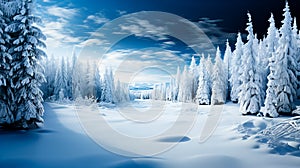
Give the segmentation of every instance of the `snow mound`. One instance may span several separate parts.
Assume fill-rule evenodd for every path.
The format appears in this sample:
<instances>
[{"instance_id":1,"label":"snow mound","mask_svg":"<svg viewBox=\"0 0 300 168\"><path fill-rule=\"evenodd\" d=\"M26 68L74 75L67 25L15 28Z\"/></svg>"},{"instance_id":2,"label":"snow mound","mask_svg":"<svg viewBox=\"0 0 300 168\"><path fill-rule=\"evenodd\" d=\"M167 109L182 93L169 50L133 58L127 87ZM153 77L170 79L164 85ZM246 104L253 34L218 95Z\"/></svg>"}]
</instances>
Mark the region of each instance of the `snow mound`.
<instances>
[{"instance_id":1,"label":"snow mound","mask_svg":"<svg viewBox=\"0 0 300 168\"><path fill-rule=\"evenodd\" d=\"M300 117L296 117L289 119L278 123L260 132L255 138L258 139L258 142L265 143L272 149L269 153L281 154L279 155L284 155L288 154L300 157Z\"/></svg>"},{"instance_id":2,"label":"snow mound","mask_svg":"<svg viewBox=\"0 0 300 168\"><path fill-rule=\"evenodd\" d=\"M243 139L247 139L253 135L254 135L267 128L268 123L266 121L262 120L261 120L255 119L257 120L250 120L243 123L238 126L238 132L243 133L241 134L246 134L241 138Z\"/></svg>"},{"instance_id":3,"label":"snow mound","mask_svg":"<svg viewBox=\"0 0 300 168\"><path fill-rule=\"evenodd\" d=\"M243 135L241 139L246 140L251 138L255 140L259 144L256 144L254 148L258 149L262 145L267 145L268 148L270 148L269 153L273 154L286 155L291 155L295 156L300 157L300 116L285 120L274 120L272 119L268 120L263 118L261 119L250 120L243 123L239 125L237 130Z\"/></svg>"}]
</instances>

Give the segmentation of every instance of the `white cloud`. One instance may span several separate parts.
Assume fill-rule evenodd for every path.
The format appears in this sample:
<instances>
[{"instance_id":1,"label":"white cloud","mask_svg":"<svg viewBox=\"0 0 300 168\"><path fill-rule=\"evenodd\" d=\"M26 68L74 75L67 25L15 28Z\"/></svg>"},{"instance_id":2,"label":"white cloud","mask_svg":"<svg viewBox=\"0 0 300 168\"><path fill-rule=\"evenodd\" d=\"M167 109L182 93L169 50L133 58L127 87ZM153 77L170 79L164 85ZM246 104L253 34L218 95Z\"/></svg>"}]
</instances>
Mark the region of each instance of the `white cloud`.
<instances>
[{"instance_id":1,"label":"white cloud","mask_svg":"<svg viewBox=\"0 0 300 168\"><path fill-rule=\"evenodd\" d=\"M169 45L175 45L176 43L172 41L167 41L165 42L164 43L164 44Z\"/></svg>"},{"instance_id":2,"label":"white cloud","mask_svg":"<svg viewBox=\"0 0 300 168\"><path fill-rule=\"evenodd\" d=\"M104 34L101 33L97 31L93 32L87 32L90 36L97 37L104 37Z\"/></svg>"},{"instance_id":3,"label":"white cloud","mask_svg":"<svg viewBox=\"0 0 300 168\"><path fill-rule=\"evenodd\" d=\"M46 22L45 20L44 24L41 28L43 32L47 37L46 43L48 47L60 47L70 43L78 43L80 42L80 38L76 37L74 37L67 31L65 27L66 27L68 23L69 22L64 19L59 19L55 21L50 21Z\"/></svg>"},{"instance_id":4,"label":"white cloud","mask_svg":"<svg viewBox=\"0 0 300 168\"><path fill-rule=\"evenodd\" d=\"M73 9L60 7L56 6L51 6L47 8L47 12L51 15L56 16L62 18L69 19L75 16L76 14L77 16L78 11L77 9Z\"/></svg>"},{"instance_id":5,"label":"white cloud","mask_svg":"<svg viewBox=\"0 0 300 168\"><path fill-rule=\"evenodd\" d=\"M115 50L106 54L100 61L101 62L102 70L104 70L104 67L112 67L116 74L116 78L120 79L120 81L125 82L129 82L133 80L141 82L165 82L169 80L169 74L174 75L176 72L178 66L182 67L185 63L184 59L180 58L179 52L168 50L164 50L160 48L147 48L149 49L135 50L130 49L122 50ZM154 74L148 73L141 73L139 72L146 68L153 68L153 67L157 69L161 69L163 73Z\"/></svg>"},{"instance_id":6,"label":"white cloud","mask_svg":"<svg viewBox=\"0 0 300 168\"><path fill-rule=\"evenodd\" d=\"M86 40L82 42L77 46L81 47L87 46L100 45L104 43L104 42L98 39L90 39Z\"/></svg>"},{"instance_id":7,"label":"white cloud","mask_svg":"<svg viewBox=\"0 0 300 168\"><path fill-rule=\"evenodd\" d=\"M43 2L50 2L50 0L43 0Z\"/></svg>"},{"instance_id":8,"label":"white cloud","mask_svg":"<svg viewBox=\"0 0 300 168\"><path fill-rule=\"evenodd\" d=\"M101 24L105 23L109 21L110 20L102 16L92 15L91 15L87 16L87 17L84 21L84 23L87 23L88 21L92 21L97 24Z\"/></svg>"},{"instance_id":9,"label":"white cloud","mask_svg":"<svg viewBox=\"0 0 300 168\"><path fill-rule=\"evenodd\" d=\"M120 15L123 15L127 13L127 11L119 10L115 11Z\"/></svg>"},{"instance_id":10,"label":"white cloud","mask_svg":"<svg viewBox=\"0 0 300 168\"><path fill-rule=\"evenodd\" d=\"M132 17L128 19L128 22L120 25L121 31L126 31L129 33L139 37L146 37L150 38L154 40L162 40L169 39L165 36L168 35L168 32L164 27L152 24L147 20L140 19Z\"/></svg>"}]
</instances>

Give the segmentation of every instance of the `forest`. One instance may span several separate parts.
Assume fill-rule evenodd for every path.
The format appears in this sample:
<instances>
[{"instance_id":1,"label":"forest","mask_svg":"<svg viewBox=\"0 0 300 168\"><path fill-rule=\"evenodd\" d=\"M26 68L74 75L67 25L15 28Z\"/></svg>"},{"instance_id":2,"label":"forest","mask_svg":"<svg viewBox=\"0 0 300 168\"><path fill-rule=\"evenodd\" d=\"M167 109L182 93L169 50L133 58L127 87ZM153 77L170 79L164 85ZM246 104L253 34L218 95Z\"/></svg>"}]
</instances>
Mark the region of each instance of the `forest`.
<instances>
[{"instance_id":1,"label":"forest","mask_svg":"<svg viewBox=\"0 0 300 168\"><path fill-rule=\"evenodd\" d=\"M198 66L193 55L190 65L185 65L183 70L178 69L174 78L170 79L170 83L155 84L151 93L147 91L147 95L143 95L144 98L177 102L194 102L200 105L210 105L223 104L227 101L231 101L240 105L240 114L249 114L270 117L277 117L281 115L292 115L297 114L295 101L300 97L300 35L296 22L296 18L292 18L287 1L283 13L284 18L279 29L275 26L275 20L272 13L269 20L270 25L263 39L258 39L255 33L250 13L248 13L247 34L247 39L243 41L241 33L237 34L235 48L232 52L229 42L226 43L226 50L222 54L218 46L214 56L202 55ZM37 25L42 20L32 14L32 1L23 0L19 1L1 1L0 10L0 50L0 91L1 95L0 102L0 124L15 127L35 127L38 122L43 122L43 99L47 101L73 101L77 99L92 99L97 102L103 102L116 104L126 102L141 97L132 94L127 83L123 83L114 78L113 69L106 66L104 72L100 72L99 64L91 61L79 61L74 52L72 58L55 56L47 56L43 50L46 46L43 42L46 38Z\"/></svg>"}]
</instances>

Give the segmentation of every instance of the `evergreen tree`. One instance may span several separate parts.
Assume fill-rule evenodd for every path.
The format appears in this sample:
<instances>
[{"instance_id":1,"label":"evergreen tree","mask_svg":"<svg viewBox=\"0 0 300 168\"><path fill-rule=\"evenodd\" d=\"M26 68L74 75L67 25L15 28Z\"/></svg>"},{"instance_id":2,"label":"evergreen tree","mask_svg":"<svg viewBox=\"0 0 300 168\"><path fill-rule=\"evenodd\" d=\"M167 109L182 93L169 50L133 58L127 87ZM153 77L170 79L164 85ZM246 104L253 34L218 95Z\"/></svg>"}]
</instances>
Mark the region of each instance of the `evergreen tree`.
<instances>
[{"instance_id":1,"label":"evergreen tree","mask_svg":"<svg viewBox=\"0 0 300 168\"><path fill-rule=\"evenodd\" d=\"M214 69L213 65L214 66L212 62L210 54L208 54L206 61L206 69L208 73L208 80L209 92L210 96L212 92L212 81L213 67Z\"/></svg>"},{"instance_id":2,"label":"evergreen tree","mask_svg":"<svg viewBox=\"0 0 300 168\"><path fill-rule=\"evenodd\" d=\"M178 101L178 97L180 85L180 77L181 79L180 69L181 68L177 67L177 71L174 85L173 94L173 101Z\"/></svg>"},{"instance_id":3,"label":"evergreen tree","mask_svg":"<svg viewBox=\"0 0 300 168\"><path fill-rule=\"evenodd\" d=\"M192 99L194 99L196 95L198 86L198 82L199 74L198 74L196 61L193 55L189 68L189 70L191 79L192 87L191 85L192 89L191 87L192 91L191 91L192 93Z\"/></svg>"},{"instance_id":4,"label":"evergreen tree","mask_svg":"<svg viewBox=\"0 0 300 168\"><path fill-rule=\"evenodd\" d=\"M267 57L268 59L272 57L272 55L275 51L276 47L277 48L279 37L279 33L275 25L275 22L273 14L271 14L271 16L268 21L269 21L270 25L268 29L267 36L265 40L266 41L267 51ZM270 62L268 61L267 61L268 63Z\"/></svg>"},{"instance_id":5,"label":"evergreen tree","mask_svg":"<svg viewBox=\"0 0 300 168\"><path fill-rule=\"evenodd\" d=\"M232 58L232 54L231 47L230 47L228 39L227 39L225 52L224 55L224 64L225 68L226 84L226 98L229 97L229 94L231 89L230 85L229 80L231 76L231 68L232 68L231 64Z\"/></svg>"},{"instance_id":6,"label":"evergreen tree","mask_svg":"<svg viewBox=\"0 0 300 168\"><path fill-rule=\"evenodd\" d=\"M95 86L95 99L96 97L97 101L100 101L101 96L102 92L101 87L102 83L101 81L101 77L100 73L99 68L95 62L94 66L95 72L94 71Z\"/></svg>"},{"instance_id":7,"label":"evergreen tree","mask_svg":"<svg viewBox=\"0 0 300 168\"><path fill-rule=\"evenodd\" d=\"M226 78L225 67L222 59L221 58L221 53L219 47L217 49L213 71L212 78L212 89L211 104L215 105L216 104L224 104L226 101Z\"/></svg>"},{"instance_id":8,"label":"evergreen tree","mask_svg":"<svg viewBox=\"0 0 300 168\"><path fill-rule=\"evenodd\" d=\"M68 58L67 56L66 63L66 67L67 81L66 96L68 99L72 99L72 76L73 78L72 74L73 74L72 70L72 66L70 60L69 56Z\"/></svg>"},{"instance_id":9,"label":"evergreen tree","mask_svg":"<svg viewBox=\"0 0 300 168\"><path fill-rule=\"evenodd\" d=\"M238 101L238 94L241 92L240 87L242 83L241 78L242 72L243 72L241 68L241 58L243 54L243 45L244 45L242 41L241 34L239 33L238 32L237 41L235 45L235 49L232 56L232 61L231 76L229 82L230 80L231 87L231 91L230 95L231 99L232 102L237 103Z\"/></svg>"},{"instance_id":10,"label":"evergreen tree","mask_svg":"<svg viewBox=\"0 0 300 168\"><path fill-rule=\"evenodd\" d=\"M102 91L101 100L103 102L111 103L115 103L115 99L114 95L115 91L113 75L111 68L109 69L106 68L105 73L103 77Z\"/></svg>"},{"instance_id":11,"label":"evergreen tree","mask_svg":"<svg viewBox=\"0 0 300 168\"><path fill-rule=\"evenodd\" d=\"M7 25L6 23L6 19L4 15L0 9L0 96L1 94L0 101L0 124L10 124L14 122L14 118L13 114L8 105L9 97L7 96L10 91L11 93L11 88L7 85L9 85L9 78L8 74L10 67L9 63L11 62L12 58L10 54L8 53L8 49L7 47L9 39L9 35L4 30Z\"/></svg>"},{"instance_id":12,"label":"evergreen tree","mask_svg":"<svg viewBox=\"0 0 300 168\"><path fill-rule=\"evenodd\" d=\"M274 57L275 64L274 77L275 93L277 100L277 106L276 104L277 113L282 114L290 114L294 108L294 99L296 95L297 83L296 75L297 69L297 65L295 55L295 50L292 43L292 30L291 25L292 19L290 14L289 7L288 3L286 1L286 5L284 9L284 20L282 21L283 25L280 29L280 38L278 42L278 46L275 52Z\"/></svg>"},{"instance_id":13,"label":"evergreen tree","mask_svg":"<svg viewBox=\"0 0 300 168\"><path fill-rule=\"evenodd\" d=\"M10 80L9 85L11 92L8 94L9 100L8 104L14 116L14 122L11 126L25 128L32 127L36 127L38 122L43 122L42 118L44 110L42 103L43 101L43 94L39 87L46 80L42 71L43 68L40 62L46 54L39 48L45 46L42 40L46 38L40 29L33 25L35 23L40 22L40 19L32 14L32 0L20 0L14 8L17 8L16 12L10 16L11 21L4 30L10 34L10 38L9 52L12 57L10 62L11 68L9 74Z\"/></svg>"},{"instance_id":14,"label":"evergreen tree","mask_svg":"<svg viewBox=\"0 0 300 168\"><path fill-rule=\"evenodd\" d=\"M84 82L85 84L84 91L85 91L83 95L85 97L90 98L94 98L95 94L95 74L93 66L91 66L91 64L88 60L86 63L86 67L85 71L86 70Z\"/></svg>"},{"instance_id":15,"label":"evergreen tree","mask_svg":"<svg viewBox=\"0 0 300 168\"><path fill-rule=\"evenodd\" d=\"M278 115L276 107L277 104L276 91L277 84L276 83L278 76L277 72L277 67L278 59L274 53L273 53L271 58L269 60L269 64L270 72L267 78L268 78L268 81L266 95L265 103L264 101L265 107L263 113L264 116L273 117L277 117Z\"/></svg>"},{"instance_id":16,"label":"evergreen tree","mask_svg":"<svg viewBox=\"0 0 300 168\"><path fill-rule=\"evenodd\" d=\"M267 77L269 73L269 65L268 67L270 57L268 51L266 41L266 39L262 40L259 41L257 52L258 50L258 68L261 74L262 78L262 92L265 93L267 85Z\"/></svg>"},{"instance_id":17,"label":"evergreen tree","mask_svg":"<svg viewBox=\"0 0 300 168\"><path fill-rule=\"evenodd\" d=\"M181 102L191 102L192 100L192 80L191 80L192 78L189 72L188 73L188 69L187 66L185 66L181 76L180 85L179 89L178 100Z\"/></svg>"},{"instance_id":18,"label":"evergreen tree","mask_svg":"<svg viewBox=\"0 0 300 168\"><path fill-rule=\"evenodd\" d=\"M208 105L210 102L210 94L208 82L209 82L208 75L208 73L206 69L206 64L205 66L206 61L204 56L203 54L200 61L199 70L199 85L197 91L196 99L198 104L201 105Z\"/></svg>"},{"instance_id":19,"label":"evergreen tree","mask_svg":"<svg viewBox=\"0 0 300 168\"><path fill-rule=\"evenodd\" d=\"M247 39L249 41L245 44L243 53L242 58L242 72L243 72L241 77L242 81L242 85L240 87L241 91L239 95L240 110L242 114L254 114L258 113L261 107L262 101L262 94L261 89L262 87L261 82L262 80L260 75L261 75L257 69L257 62L256 58L258 57L254 42L255 44L255 37L253 33L253 28L251 18L251 16L248 12L249 22L246 24L249 26L245 29L249 32L248 33Z\"/></svg>"},{"instance_id":20,"label":"evergreen tree","mask_svg":"<svg viewBox=\"0 0 300 168\"><path fill-rule=\"evenodd\" d=\"M66 95L67 87L67 71L66 69L64 57L62 57L60 61L61 61L60 63L60 67L58 68L57 69L55 77L55 89L54 94L56 95L56 99L59 99L60 96L58 96L64 94L64 98L67 94ZM63 93L60 93L61 92Z\"/></svg>"},{"instance_id":21,"label":"evergreen tree","mask_svg":"<svg viewBox=\"0 0 300 168\"><path fill-rule=\"evenodd\" d=\"M45 68L45 73L46 81L42 86L42 90L44 94L44 99L50 98L50 97L54 95L55 83L55 79L56 69L57 69L54 56L52 55L53 56L48 56L47 59L44 59L44 63L43 64Z\"/></svg>"},{"instance_id":22,"label":"evergreen tree","mask_svg":"<svg viewBox=\"0 0 300 168\"><path fill-rule=\"evenodd\" d=\"M297 25L296 18L294 18L294 21L292 29L292 41L293 47L295 51L295 56L297 67L296 75L298 83L297 88L297 97L300 98L300 81L299 83L300 79L300 65L299 67L300 61L300 48L299 43L298 30Z\"/></svg>"}]
</instances>

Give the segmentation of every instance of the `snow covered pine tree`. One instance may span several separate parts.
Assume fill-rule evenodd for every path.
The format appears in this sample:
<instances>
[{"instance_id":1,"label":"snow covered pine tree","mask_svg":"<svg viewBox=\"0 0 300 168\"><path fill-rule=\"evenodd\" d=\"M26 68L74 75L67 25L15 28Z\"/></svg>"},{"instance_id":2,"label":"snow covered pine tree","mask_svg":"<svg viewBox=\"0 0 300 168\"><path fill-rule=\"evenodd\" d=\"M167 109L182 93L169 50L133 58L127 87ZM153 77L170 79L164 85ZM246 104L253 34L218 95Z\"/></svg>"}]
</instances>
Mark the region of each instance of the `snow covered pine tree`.
<instances>
[{"instance_id":1,"label":"snow covered pine tree","mask_svg":"<svg viewBox=\"0 0 300 168\"><path fill-rule=\"evenodd\" d=\"M221 58L221 53L219 47L217 49L214 67L213 69L212 80L212 88L211 103L212 105L221 104L225 104L226 100L226 91L227 77L225 73L225 67L222 59Z\"/></svg>"},{"instance_id":2,"label":"snow covered pine tree","mask_svg":"<svg viewBox=\"0 0 300 168\"><path fill-rule=\"evenodd\" d=\"M208 74L205 63L206 63L206 61L204 56L203 54L200 60L199 71L199 82L197 91L196 100L197 100L196 102L200 105L208 105L210 102L210 95Z\"/></svg>"},{"instance_id":3,"label":"snow covered pine tree","mask_svg":"<svg viewBox=\"0 0 300 168\"><path fill-rule=\"evenodd\" d=\"M245 44L243 53L242 58L242 65L243 72L241 77L242 79L242 84L240 87L241 91L239 95L240 110L242 114L257 114L259 111L261 107L263 97L263 93L261 91L262 85L261 81L262 81L260 74L261 75L258 71L256 57L257 59L257 52L255 47L254 49L254 43L255 37L253 33L253 27L251 17L252 16L248 13L249 22L246 24L249 26L245 29L249 32L248 33L247 39L249 41Z\"/></svg>"},{"instance_id":4,"label":"snow covered pine tree","mask_svg":"<svg viewBox=\"0 0 300 168\"><path fill-rule=\"evenodd\" d=\"M10 61L10 69L8 74L10 79L6 85L6 89L10 90L7 94L8 100L7 104L13 115L14 116L13 121L7 122L7 126L17 128L33 128L37 127L39 123L43 122L42 116L44 111L43 105L42 104L43 100L42 96L43 94L39 87L45 80L42 67L39 61L46 55L39 47L46 47L42 40L46 39L40 29L33 25L34 23L41 22L41 19L32 14L32 10L33 4L32 0L16 0L12 1L2 1L1 4L12 3L15 5L6 5L9 7L15 9L5 9L9 11L15 11L8 14L9 22L5 30L10 37L9 44L6 46L10 49L8 51L12 58Z\"/></svg>"},{"instance_id":5,"label":"snow covered pine tree","mask_svg":"<svg viewBox=\"0 0 300 168\"><path fill-rule=\"evenodd\" d=\"M8 46L7 48L9 38L8 34L4 31L5 27L7 26L5 17L1 10L3 10L4 4L3 6L1 1L0 20L0 96L0 124L5 123L9 124L13 122L14 121L14 117L12 113L12 112L7 104L8 102L8 92L11 92L10 88L7 87L9 80L8 75L7 75L10 68L9 62L11 61L11 56L8 52Z\"/></svg>"}]
</instances>

